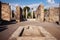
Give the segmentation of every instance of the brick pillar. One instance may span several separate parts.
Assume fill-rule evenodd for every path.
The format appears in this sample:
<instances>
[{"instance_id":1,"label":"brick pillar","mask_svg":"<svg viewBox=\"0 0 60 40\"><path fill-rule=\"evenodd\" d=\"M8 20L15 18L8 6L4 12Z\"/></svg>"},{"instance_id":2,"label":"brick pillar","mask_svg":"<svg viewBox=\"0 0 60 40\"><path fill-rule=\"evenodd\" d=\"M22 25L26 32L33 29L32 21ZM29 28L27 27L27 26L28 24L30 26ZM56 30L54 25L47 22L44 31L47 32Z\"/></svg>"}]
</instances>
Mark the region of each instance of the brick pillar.
<instances>
[{"instance_id":1,"label":"brick pillar","mask_svg":"<svg viewBox=\"0 0 60 40\"><path fill-rule=\"evenodd\" d=\"M19 22L20 22L20 7L18 6L16 6L16 21Z\"/></svg>"},{"instance_id":2,"label":"brick pillar","mask_svg":"<svg viewBox=\"0 0 60 40\"><path fill-rule=\"evenodd\" d=\"M39 5L36 11L37 13L36 12L38 20L42 22L44 21L44 7L41 3L41 5Z\"/></svg>"},{"instance_id":3,"label":"brick pillar","mask_svg":"<svg viewBox=\"0 0 60 40\"><path fill-rule=\"evenodd\" d=\"M21 21L22 17L22 8L18 6L16 6L16 21L19 22Z\"/></svg>"},{"instance_id":4,"label":"brick pillar","mask_svg":"<svg viewBox=\"0 0 60 40\"><path fill-rule=\"evenodd\" d=\"M40 9L41 17L40 15L41 21L44 21L44 6L42 5L40 5Z\"/></svg>"},{"instance_id":5,"label":"brick pillar","mask_svg":"<svg viewBox=\"0 0 60 40\"><path fill-rule=\"evenodd\" d=\"M1 3L1 16L2 20L10 21L11 19L11 8L9 4L7 3Z\"/></svg>"}]
</instances>

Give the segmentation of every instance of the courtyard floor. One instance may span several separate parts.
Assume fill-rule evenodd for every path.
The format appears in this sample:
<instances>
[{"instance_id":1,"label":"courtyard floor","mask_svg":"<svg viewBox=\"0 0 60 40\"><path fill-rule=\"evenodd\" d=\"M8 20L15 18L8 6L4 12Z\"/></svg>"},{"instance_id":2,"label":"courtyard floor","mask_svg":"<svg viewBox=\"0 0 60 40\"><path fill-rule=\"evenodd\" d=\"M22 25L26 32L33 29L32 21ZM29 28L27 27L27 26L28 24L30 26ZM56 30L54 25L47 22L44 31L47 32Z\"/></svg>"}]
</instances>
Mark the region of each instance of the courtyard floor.
<instances>
[{"instance_id":1,"label":"courtyard floor","mask_svg":"<svg viewBox=\"0 0 60 40\"><path fill-rule=\"evenodd\" d=\"M60 25L58 25L54 23L45 22L33 21L23 21L25 22L20 22L15 24L7 25L3 25L7 28L5 30L0 32L0 40L8 40L9 38L16 29L21 26L31 25L38 26L42 26L43 27L56 38L58 39L56 40L60 40Z\"/></svg>"}]
</instances>

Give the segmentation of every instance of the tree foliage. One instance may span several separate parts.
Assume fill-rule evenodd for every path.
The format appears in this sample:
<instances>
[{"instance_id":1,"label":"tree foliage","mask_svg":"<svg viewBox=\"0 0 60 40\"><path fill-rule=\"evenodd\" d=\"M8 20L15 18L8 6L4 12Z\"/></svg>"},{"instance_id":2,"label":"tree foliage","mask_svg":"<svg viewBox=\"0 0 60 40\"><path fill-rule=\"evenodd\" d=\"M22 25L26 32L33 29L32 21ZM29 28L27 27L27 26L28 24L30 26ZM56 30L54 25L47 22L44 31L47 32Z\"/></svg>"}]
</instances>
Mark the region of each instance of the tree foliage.
<instances>
[{"instance_id":1,"label":"tree foliage","mask_svg":"<svg viewBox=\"0 0 60 40\"><path fill-rule=\"evenodd\" d=\"M30 7L26 6L23 8L24 13L25 11L26 13L26 8L29 13Z\"/></svg>"}]
</instances>

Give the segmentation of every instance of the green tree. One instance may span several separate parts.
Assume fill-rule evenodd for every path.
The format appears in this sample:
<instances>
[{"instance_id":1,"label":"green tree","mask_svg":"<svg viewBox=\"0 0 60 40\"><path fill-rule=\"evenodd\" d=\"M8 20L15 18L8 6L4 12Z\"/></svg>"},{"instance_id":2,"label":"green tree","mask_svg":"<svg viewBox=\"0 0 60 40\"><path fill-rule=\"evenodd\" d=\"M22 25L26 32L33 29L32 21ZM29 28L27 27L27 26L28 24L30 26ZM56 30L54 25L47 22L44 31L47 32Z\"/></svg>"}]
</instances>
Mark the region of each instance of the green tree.
<instances>
[{"instance_id":1,"label":"green tree","mask_svg":"<svg viewBox=\"0 0 60 40\"><path fill-rule=\"evenodd\" d=\"M28 18L31 18L31 12L28 13Z\"/></svg>"},{"instance_id":2,"label":"green tree","mask_svg":"<svg viewBox=\"0 0 60 40\"><path fill-rule=\"evenodd\" d=\"M24 14L24 19L26 16L26 8L29 13L30 7L26 6L23 8Z\"/></svg>"},{"instance_id":3,"label":"green tree","mask_svg":"<svg viewBox=\"0 0 60 40\"><path fill-rule=\"evenodd\" d=\"M46 10L48 9L44 9L44 12L48 11Z\"/></svg>"}]
</instances>

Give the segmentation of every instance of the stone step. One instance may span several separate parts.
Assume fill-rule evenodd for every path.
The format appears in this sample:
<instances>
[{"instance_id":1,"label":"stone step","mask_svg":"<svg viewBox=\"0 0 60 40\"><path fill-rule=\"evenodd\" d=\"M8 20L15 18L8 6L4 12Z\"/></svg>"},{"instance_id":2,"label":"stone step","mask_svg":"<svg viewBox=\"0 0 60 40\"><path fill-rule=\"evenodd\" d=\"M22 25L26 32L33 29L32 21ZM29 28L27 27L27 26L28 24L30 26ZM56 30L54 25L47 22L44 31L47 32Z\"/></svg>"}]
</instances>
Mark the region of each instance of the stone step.
<instances>
[{"instance_id":1,"label":"stone step","mask_svg":"<svg viewBox=\"0 0 60 40\"><path fill-rule=\"evenodd\" d=\"M40 37L19 37L15 40L56 40L52 38Z\"/></svg>"}]
</instances>

